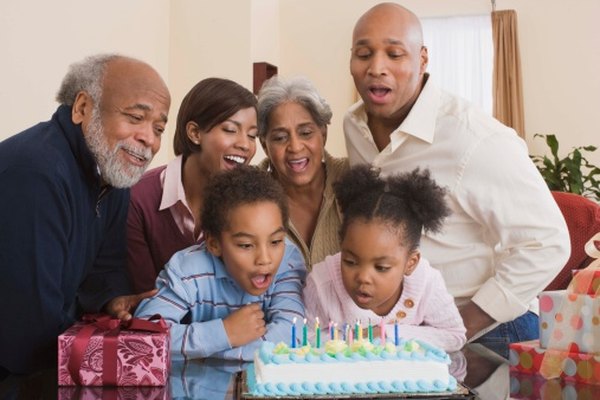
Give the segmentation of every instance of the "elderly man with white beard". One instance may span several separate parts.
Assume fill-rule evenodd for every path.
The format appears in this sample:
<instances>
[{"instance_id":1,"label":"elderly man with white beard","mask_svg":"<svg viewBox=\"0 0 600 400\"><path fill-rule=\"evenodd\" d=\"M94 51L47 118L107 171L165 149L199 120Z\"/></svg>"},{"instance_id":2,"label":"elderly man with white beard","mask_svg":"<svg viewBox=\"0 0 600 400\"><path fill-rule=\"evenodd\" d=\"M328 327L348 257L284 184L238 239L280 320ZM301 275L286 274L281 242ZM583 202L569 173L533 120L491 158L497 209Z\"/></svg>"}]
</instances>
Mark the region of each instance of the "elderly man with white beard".
<instances>
[{"instance_id":1,"label":"elderly man with white beard","mask_svg":"<svg viewBox=\"0 0 600 400\"><path fill-rule=\"evenodd\" d=\"M141 299L152 293L131 296L126 271L126 220L130 186L137 182L160 147L161 135L164 131L170 104L170 95L164 82L154 69L141 61L118 55L109 54L93 56L71 66L60 87L57 98L60 105L50 121L40 123L0 143L0 290L0 321L0 380L9 374L27 373L56 364L57 355L56 348L57 336L75 321L82 312L105 312L122 319L128 319Z\"/></svg>"}]
</instances>

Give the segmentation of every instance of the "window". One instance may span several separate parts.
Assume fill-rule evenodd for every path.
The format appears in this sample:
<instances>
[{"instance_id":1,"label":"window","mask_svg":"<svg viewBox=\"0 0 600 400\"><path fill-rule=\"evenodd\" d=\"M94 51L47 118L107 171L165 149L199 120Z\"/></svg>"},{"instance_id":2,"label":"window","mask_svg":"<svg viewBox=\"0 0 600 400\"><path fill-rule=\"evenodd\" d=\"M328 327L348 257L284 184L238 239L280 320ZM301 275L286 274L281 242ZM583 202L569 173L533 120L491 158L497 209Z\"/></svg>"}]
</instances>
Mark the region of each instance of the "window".
<instances>
[{"instance_id":1,"label":"window","mask_svg":"<svg viewBox=\"0 0 600 400\"><path fill-rule=\"evenodd\" d=\"M472 16L422 18L424 42L428 49L429 57L429 64L427 70L431 75L430 79L440 87L447 91L460 96L477 105L487 113L492 116L492 104L493 45L492 36L491 19L489 15Z\"/></svg>"}]
</instances>

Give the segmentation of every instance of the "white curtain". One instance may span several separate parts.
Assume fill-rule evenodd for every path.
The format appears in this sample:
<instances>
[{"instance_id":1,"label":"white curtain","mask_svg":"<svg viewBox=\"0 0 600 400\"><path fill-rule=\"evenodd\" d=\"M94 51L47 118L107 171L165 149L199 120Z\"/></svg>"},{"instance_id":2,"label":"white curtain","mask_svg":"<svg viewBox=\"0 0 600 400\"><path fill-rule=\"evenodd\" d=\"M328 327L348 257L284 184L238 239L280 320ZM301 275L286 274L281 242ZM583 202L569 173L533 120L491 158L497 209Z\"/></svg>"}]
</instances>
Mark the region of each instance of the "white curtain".
<instances>
[{"instance_id":1,"label":"white curtain","mask_svg":"<svg viewBox=\"0 0 600 400\"><path fill-rule=\"evenodd\" d=\"M478 15L474 16L421 18L424 34L424 43L429 53L429 64L427 69L436 84L447 91L460 96L477 105L487 113L492 114L493 101L492 88L493 62L493 46L491 20L490 15Z\"/></svg>"}]
</instances>

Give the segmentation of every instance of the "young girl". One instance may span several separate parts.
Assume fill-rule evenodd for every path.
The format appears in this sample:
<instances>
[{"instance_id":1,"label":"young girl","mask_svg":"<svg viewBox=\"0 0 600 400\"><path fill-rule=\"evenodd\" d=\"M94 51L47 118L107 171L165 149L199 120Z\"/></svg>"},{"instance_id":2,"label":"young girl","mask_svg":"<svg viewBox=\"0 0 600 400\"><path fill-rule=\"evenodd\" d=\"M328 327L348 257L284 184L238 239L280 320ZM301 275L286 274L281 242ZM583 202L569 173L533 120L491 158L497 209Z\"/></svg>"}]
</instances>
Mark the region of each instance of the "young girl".
<instances>
[{"instance_id":1,"label":"young girl","mask_svg":"<svg viewBox=\"0 0 600 400\"><path fill-rule=\"evenodd\" d=\"M302 255L296 247L285 238L288 211L283 190L268 174L253 167L243 166L214 177L206 188L202 218L205 242L177 252L156 279L157 295L141 303L136 313L139 318L160 314L171 324L171 350L175 359L202 358L207 357L251 361L255 351L263 340L276 342L289 340L293 318L302 319L305 314L301 296L306 270ZM188 325L181 322L184 318L192 320Z\"/></svg>"},{"instance_id":2,"label":"young girl","mask_svg":"<svg viewBox=\"0 0 600 400\"><path fill-rule=\"evenodd\" d=\"M384 321L387 337L394 337L394 322L399 323L399 336L406 338L418 338L449 351L459 350L466 343L465 328L452 296L448 293L441 275L419 253L419 243L422 230L435 232L441 229L443 219L450 213L444 199L444 191L431 179L428 171L419 171L382 178L377 170L361 165L351 169L333 186L344 216L341 229L341 252L315 265L308 279L304 294L307 316L311 318L319 317L322 326L327 326L329 321L337 322L339 328L345 323L352 324L358 320L365 326L370 322L377 327ZM379 329L375 329L375 335L380 335Z\"/></svg>"},{"instance_id":3,"label":"young girl","mask_svg":"<svg viewBox=\"0 0 600 400\"><path fill-rule=\"evenodd\" d=\"M128 268L135 293L147 291L153 288L157 275L175 252L203 241L200 216L204 189L210 178L216 174L250 162L255 153L257 130L256 109L257 99L250 91L233 81L219 78L207 78L197 83L184 98L178 112L174 137L174 152L176 156L169 164L148 171L132 189L127 224Z\"/></svg>"}]
</instances>

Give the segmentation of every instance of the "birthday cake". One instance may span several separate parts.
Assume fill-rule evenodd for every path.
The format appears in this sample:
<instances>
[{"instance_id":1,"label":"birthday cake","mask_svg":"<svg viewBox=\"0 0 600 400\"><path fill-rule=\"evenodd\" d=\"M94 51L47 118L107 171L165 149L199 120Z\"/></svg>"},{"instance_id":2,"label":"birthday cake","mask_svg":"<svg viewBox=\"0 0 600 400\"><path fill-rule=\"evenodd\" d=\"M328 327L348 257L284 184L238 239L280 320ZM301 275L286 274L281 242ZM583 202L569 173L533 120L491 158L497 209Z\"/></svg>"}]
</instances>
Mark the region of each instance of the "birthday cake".
<instances>
[{"instance_id":1,"label":"birthday cake","mask_svg":"<svg viewBox=\"0 0 600 400\"><path fill-rule=\"evenodd\" d=\"M449 373L450 358L445 351L418 340L410 340L406 341L401 339L397 345L388 341L383 345L366 340L354 341L351 345L341 340L329 340L322 349L308 345L297 348L291 348L283 343L264 342L255 354L254 363L247 371L247 383L250 394L263 397L279 396L396 393L420 393L453 392L457 387L457 381Z\"/></svg>"}]
</instances>

